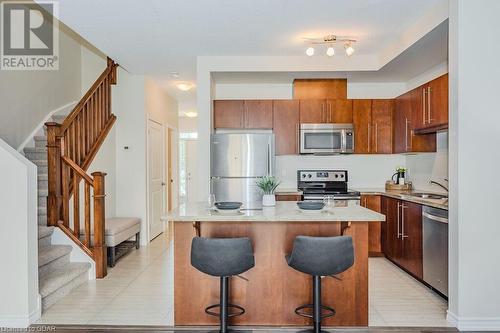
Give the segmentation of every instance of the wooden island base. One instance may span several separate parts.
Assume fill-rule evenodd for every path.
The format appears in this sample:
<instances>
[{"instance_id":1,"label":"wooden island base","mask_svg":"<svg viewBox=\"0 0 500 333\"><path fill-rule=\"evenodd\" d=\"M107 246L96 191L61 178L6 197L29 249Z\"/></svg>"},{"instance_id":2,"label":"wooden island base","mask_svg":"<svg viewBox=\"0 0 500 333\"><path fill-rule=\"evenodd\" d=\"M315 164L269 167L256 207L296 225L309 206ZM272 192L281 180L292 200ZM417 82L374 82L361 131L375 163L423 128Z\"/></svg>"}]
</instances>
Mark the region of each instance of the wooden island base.
<instances>
[{"instance_id":1,"label":"wooden island base","mask_svg":"<svg viewBox=\"0 0 500 333\"><path fill-rule=\"evenodd\" d=\"M294 309L303 304L312 303L311 277L290 268L285 261L285 255L291 252L294 238L299 235L328 236L349 235L353 237L355 253L355 265L338 276L341 280L328 277L322 278L322 303L335 309L336 315L323 321L323 326L368 326L368 222L199 222L195 223L183 222L174 222L174 288L175 292L174 315L175 326L190 325L218 325L218 318L207 315L204 311L205 307L219 302L219 279L202 273L193 268L190 263L190 254L191 240L196 234L195 224L199 229L202 237L251 237L255 256L255 267L242 275L250 281L234 277L230 281L230 302L245 307L246 313L242 316L231 318L231 325L299 326L310 325L310 321L295 314Z\"/></svg>"}]
</instances>

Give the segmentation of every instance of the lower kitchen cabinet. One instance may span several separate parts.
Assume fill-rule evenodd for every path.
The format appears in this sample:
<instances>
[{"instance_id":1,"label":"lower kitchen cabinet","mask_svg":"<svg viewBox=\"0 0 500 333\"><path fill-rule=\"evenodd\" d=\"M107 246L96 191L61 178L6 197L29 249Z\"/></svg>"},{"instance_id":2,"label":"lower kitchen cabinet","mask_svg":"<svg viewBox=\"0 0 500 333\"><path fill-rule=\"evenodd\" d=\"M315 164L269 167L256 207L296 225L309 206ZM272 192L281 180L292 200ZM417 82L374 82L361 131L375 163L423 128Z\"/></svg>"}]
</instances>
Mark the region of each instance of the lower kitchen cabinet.
<instances>
[{"instance_id":1,"label":"lower kitchen cabinet","mask_svg":"<svg viewBox=\"0 0 500 333\"><path fill-rule=\"evenodd\" d=\"M418 204L391 198L384 197L382 200L382 211L386 216L386 222L382 226L382 248L386 257L419 279L423 279L423 264L422 257L423 253L422 246L422 206Z\"/></svg>"},{"instance_id":2,"label":"lower kitchen cabinet","mask_svg":"<svg viewBox=\"0 0 500 333\"><path fill-rule=\"evenodd\" d=\"M374 257L383 256L381 244L381 235L382 237L381 228L381 222L374 222L368 224L369 230L369 256ZM362 206L377 212L381 213L381 197L377 195L362 195L361 198L360 203Z\"/></svg>"},{"instance_id":3,"label":"lower kitchen cabinet","mask_svg":"<svg viewBox=\"0 0 500 333\"><path fill-rule=\"evenodd\" d=\"M301 201L302 199L302 195L298 194L276 194L276 201Z\"/></svg>"}]
</instances>

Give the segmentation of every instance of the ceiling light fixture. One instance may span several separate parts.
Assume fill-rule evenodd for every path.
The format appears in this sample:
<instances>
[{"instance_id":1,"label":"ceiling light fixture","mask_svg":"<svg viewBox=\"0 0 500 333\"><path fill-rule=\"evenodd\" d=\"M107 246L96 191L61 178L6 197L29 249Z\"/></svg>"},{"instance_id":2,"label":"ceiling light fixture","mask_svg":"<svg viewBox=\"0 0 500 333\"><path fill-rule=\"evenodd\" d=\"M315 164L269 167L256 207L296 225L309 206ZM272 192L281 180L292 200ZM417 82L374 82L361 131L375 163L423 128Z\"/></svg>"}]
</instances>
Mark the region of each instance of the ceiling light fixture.
<instances>
[{"instance_id":1,"label":"ceiling light fixture","mask_svg":"<svg viewBox=\"0 0 500 333\"><path fill-rule=\"evenodd\" d=\"M354 54L355 50L353 47L351 42L347 42L347 44L346 42L344 46L345 48L345 52L348 57L352 56Z\"/></svg>"},{"instance_id":2,"label":"ceiling light fixture","mask_svg":"<svg viewBox=\"0 0 500 333\"><path fill-rule=\"evenodd\" d=\"M330 45L327 49L326 54L327 56L331 57L335 55L335 49L331 46Z\"/></svg>"},{"instance_id":3,"label":"ceiling light fixture","mask_svg":"<svg viewBox=\"0 0 500 333\"><path fill-rule=\"evenodd\" d=\"M345 51L346 55L350 56L354 53L355 49L352 45L358 41L352 37L331 35L327 35L322 38L303 38L306 43L309 44L306 50L306 56L313 56L315 51L313 45L322 45L326 46L326 55L329 57L333 57L335 54L335 50L334 46L338 43L344 43Z\"/></svg>"},{"instance_id":4,"label":"ceiling light fixture","mask_svg":"<svg viewBox=\"0 0 500 333\"><path fill-rule=\"evenodd\" d=\"M180 76L178 72L174 71L173 71L169 73L171 77L175 78L179 78L179 76Z\"/></svg>"},{"instance_id":5,"label":"ceiling light fixture","mask_svg":"<svg viewBox=\"0 0 500 333\"><path fill-rule=\"evenodd\" d=\"M185 82L181 83L178 83L176 86L179 90L184 91L188 91L194 86L190 83Z\"/></svg>"},{"instance_id":6,"label":"ceiling light fixture","mask_svg":"<svg viewBox=\"0 0 500 333\"><path fill-rule=\"evenodd\" d=\"M195 111L191 111L183 113L186 114L184 115L190 118L198 117L197 116L197 112Z\"/></svg>"}]
</instances>

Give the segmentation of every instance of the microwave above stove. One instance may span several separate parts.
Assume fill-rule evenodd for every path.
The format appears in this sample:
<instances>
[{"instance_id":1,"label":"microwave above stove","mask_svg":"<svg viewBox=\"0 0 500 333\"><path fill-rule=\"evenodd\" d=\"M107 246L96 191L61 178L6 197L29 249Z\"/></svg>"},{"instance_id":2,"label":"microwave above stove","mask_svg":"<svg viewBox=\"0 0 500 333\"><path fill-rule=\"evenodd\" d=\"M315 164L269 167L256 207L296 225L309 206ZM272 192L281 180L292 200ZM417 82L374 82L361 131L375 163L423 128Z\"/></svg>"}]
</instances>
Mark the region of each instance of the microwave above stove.
<instances>
[{"instance_id":1,"label":"microwave above stove","mask_svg":"<svg viewBox=\"0 0 500 333\"><path fill-rule=\"evenodd\" d=\"M301 124L300 129L300 154L345 154L354 152L354 133L353 124Z\"/></svg>"}]
</instances>

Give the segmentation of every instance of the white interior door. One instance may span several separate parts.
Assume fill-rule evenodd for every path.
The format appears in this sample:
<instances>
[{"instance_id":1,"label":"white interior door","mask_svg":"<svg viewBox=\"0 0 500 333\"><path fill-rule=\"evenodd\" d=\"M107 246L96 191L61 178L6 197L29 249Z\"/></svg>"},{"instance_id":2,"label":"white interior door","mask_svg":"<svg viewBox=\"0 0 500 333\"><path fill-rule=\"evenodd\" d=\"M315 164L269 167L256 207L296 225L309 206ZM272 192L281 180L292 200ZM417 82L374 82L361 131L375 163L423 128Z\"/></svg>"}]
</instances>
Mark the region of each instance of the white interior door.
<instances>
[{"instance_id":1,"label":"white interior door","mask_svg":"<svg viewBox=\"0 0 500 333\"><path fill-rule=\"evenodd\" d=\"M165 139L164 130L162 125L150 119L148 125L148 135L149 183L149 240L151 240L163 232L163 225L161 218L164 213L165 193Z\"/></svg>"},{"instance_id":2,"label":"white interior door","mask_svg":"<svg viewBox=\"0 0 500 333\"><path fill-rule=\"evenodd\" d=\"M188 202L193 201L197 201L197 183L196 179L197 171L197 140L187 140L186 143L186 196Z\"/></svg>"}]
</instances>

